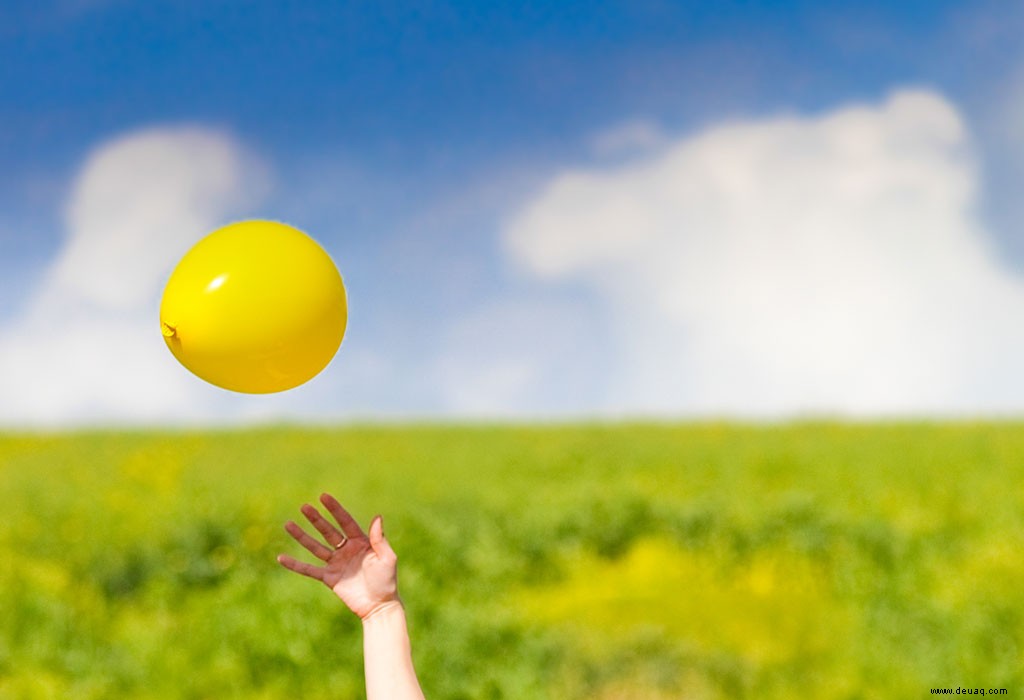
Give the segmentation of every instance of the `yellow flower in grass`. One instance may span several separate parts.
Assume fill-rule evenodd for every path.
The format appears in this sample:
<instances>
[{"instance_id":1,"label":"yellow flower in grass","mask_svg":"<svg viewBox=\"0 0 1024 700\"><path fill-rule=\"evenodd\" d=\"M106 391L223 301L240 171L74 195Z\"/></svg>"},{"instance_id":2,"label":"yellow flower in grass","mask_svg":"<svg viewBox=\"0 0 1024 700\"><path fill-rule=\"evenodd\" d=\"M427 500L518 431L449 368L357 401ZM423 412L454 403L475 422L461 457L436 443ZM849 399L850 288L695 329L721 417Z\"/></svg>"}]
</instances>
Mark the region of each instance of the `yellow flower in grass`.
<instances>
[{"instance_id":1,"label":"yellow flower in grass","mask_svg":"<svg viewBox=\"0 0 1024 700\"><path fill-rule=\"evenodd\" d=\"M550 587L521 591L519 604L529 618L541 623L576 628L587 633L580 638L594 639L593 631L609 642L640 633L659 635L666 639L696 648L739 655L756 664L779 663L837 650L843 642L843 632L850 624L850 615L828 591L823 574L815 564L794 553L782 550L757 554L744 563L726 564L712 552L685 551L665 539L640 540L622 559L610 561L585 553L566 567L572 572L568 579Z\"/></svg>"}]
</instances>

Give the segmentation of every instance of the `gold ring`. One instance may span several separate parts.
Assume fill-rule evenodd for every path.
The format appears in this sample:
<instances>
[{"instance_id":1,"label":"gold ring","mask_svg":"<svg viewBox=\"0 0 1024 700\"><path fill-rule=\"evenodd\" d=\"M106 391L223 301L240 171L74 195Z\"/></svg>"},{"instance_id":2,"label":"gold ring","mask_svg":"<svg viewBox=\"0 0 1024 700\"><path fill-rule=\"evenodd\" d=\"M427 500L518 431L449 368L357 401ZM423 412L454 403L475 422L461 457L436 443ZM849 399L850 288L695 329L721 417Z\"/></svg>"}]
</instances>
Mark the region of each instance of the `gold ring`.
<instances>
[{"instance_id":1,"label":"gold ring","mask_svg":"<svg viewBox=\"0 0 1024 700\"><path fill-rule=\"evenodd\" d=\"M349 538L345 538L339 543L335 545L335 550L341 549L347 542Z\"/></svg>"}]
</instances>

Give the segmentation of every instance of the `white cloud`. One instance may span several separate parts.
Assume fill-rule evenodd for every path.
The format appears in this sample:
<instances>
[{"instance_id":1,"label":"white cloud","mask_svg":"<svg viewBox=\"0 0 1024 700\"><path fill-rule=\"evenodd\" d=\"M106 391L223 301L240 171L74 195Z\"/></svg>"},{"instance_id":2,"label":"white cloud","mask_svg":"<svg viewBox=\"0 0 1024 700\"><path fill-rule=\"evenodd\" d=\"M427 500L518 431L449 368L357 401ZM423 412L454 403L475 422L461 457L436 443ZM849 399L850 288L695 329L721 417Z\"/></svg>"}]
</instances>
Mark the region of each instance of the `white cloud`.
<instances>
[{"instance_id":1,"label":"white cloud","mask_svg":"<svg viewBox=\"0 0 1024 700\"><path fill-rule=\"evenodd\" d=\"M75 181L66 214L68 237L46 274L39 291L19 316L0 331L0 422L18 425L48 425L113 421L198 420L216 415L229 396L187 375L163 345L158 330L158 303L163 284L178 259L194 242L242 208L267 185L260 166L237 143L222 133L196 128L159 128L133 133L102 145L89 157Z\"/></svg>"},{"instance_id":2,"label":"white cloud","mask_svg":"<svg viewBox=\"0 0 1024 700\"><path fill-rule=\"evenodd\" d=\"M497 301L482 305L477 311L450 323L442 337L442 350L433 368L433 377L442 410L455 415L491 416L496 417L527 413L560 414L585 412L595 397L593 382L599 371L602 355L592 322L577 304L556 303L546 300L522 300L518 301ZM589 344L579 345L579 338L589 338Z\"/></svg>"},{"instance_id":3,"label":"white cloud","mask_svg":"<svg viewBox=\"0 0 1024 700\"><path fill-rule=\"evenodd\" d=\"M1024 344L1017 320L1024 312L1024 286L993 257L988 236L974 217L977 182L968 138L957 110L941 96L925 91L904 91L875 106L849 106L816 118L788 117L723 125L671 143L646 159L609 169L570 171L558 176L512 220L503 237L510 256L540 280L580 282L596 292L614 323L619 356L608 380L606 410L689 413L781 414L817 411L865 414L999 411L1024 407L1024 374L1017 366Z\"/></svg>"},{"instance_id":4,"label":"white cloud","mask_svg":"<svg viewBox=\"0 0 1024 700\"><path fill-rule=\"evenodd\" d=\"M35 302L39 313L51 313L50 305L70 302L113 310L139 310L150 304L159 291L169 267L202 235L227 213L243 207L261 185L252 175L260 170L230 138L214 131L187 129L159 129L133 134L103 145L89 157L76 180L66 214L68 238L48 274L44 294Z\"/></svg>"},{"instance_id":5,"label":"white cloud","mask_svg":"<svg viewBox=\"0 0 1024 700\"><path fill-rule=\"evenodd\" d=\"M659 126L649 121L643 120L633 120L595 134L591 139L591 146L596 154L604 156L611 156L649 151L664 144L669 139Z\"/></svg>"}]
</instances>

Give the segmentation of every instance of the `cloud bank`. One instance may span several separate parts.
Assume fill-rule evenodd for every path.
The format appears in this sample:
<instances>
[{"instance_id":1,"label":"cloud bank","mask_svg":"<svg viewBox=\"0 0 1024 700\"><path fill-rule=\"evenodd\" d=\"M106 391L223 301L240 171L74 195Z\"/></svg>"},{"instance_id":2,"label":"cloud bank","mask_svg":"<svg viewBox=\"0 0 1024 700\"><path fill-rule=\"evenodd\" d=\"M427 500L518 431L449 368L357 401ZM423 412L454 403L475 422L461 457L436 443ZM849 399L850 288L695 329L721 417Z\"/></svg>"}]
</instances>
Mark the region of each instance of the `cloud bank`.
<instances>
[{"instance_id":1,"label":"cloud bank","mask_svg":"<svg viewBox=\"0 0 1024 700\"><path fill-rule=\"evenodd\" d=\"M266 186L259 164L226 134L199 128L159 128L130 134L102 145L89 156L74 182L66 212L67 240L23 314L0 331L0 422L17 425L153 421L157 419L201 419L215 414L225 398L198 382L183 381L183 371L158 339L157 307L162 286L177 260L197 240L243 207Z\"/></svg>"},{"instance_id":2,"label":"cloud bank","mask_svg":"<svg viewBox=\"0 0 1024 700\"><path fill-rule=\"evenodd\" d=\"M611 319L614 357L597 409L616 413L773 415L827 413L856 415L994 413L1024 408L1024 337L1018 320L1024 313L1024 284L1000 264L974 212L978 186L968 133L955 107L929 91L901 91L880 104L848 106L818 117L786 117L721 125L668 144L640 160L606 169L572 170L558 175L512 219L502 238L509 257L538 281L584 285Z\"/></svg>"},{"instance_id":3,"label":"cloud bank","mask_svg":"<svg viewBox=\"0 0 1024 700\"><path fill-rule=\"evenodd\" d=\"M970 136L955 106L929 91L902 91L879 104L849 105L819 116L793 116L725 123L678 139L640 120L606 132L592 144L598 156L614 156L614 164L560 172L510 218L500 237L506 258L526 276L468 313L438 315L414 360L386 363L388 338L398 338L417 309L412 300L394 320L392 336L348 338L339 371L276 397L235 396L202 383L176 364L157 334L159 292L176 261L199 237L248 209L267 187L263 167L228 134L195 127L142 130L99 145L75 177L66 208L67 240L19 317L0 328L0 424L20 426L227 421L352 415L354 405L365 415L604 415L723 416L996 414L1024 409L1024 328L1024 281L1003 266L975 212L980 185Z\"/></svg>"}]
</instances>

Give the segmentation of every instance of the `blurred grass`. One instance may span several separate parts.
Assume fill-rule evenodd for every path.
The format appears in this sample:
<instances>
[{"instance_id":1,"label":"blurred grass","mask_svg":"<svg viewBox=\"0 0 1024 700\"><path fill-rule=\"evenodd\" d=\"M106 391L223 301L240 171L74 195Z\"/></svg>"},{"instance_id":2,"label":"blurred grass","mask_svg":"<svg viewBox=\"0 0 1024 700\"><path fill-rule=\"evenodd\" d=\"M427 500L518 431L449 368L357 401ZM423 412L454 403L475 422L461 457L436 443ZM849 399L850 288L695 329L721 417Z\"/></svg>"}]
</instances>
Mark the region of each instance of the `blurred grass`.
<instances>
[{"instance_id":1,"label":"blurred grass","mask_svg":"<svg viewBox=\"0 0 1024 700\"><path fill-rule=\"evenodd\" d=\"M418 669L430 700L473 698L886 698L923 696L937 686L1008 688L1012 697L1024 689L1024 427L1010 423L865 425L810 423L786 425L401 426L190 432L122 432L0 436L0 698L231 698L360 697L363 691L359 624L326 589L278 568L275 553L298 550L280 527L302 503L331 490L364 522L380 511L397 552Z\"/></svg>"}]
</instances>

